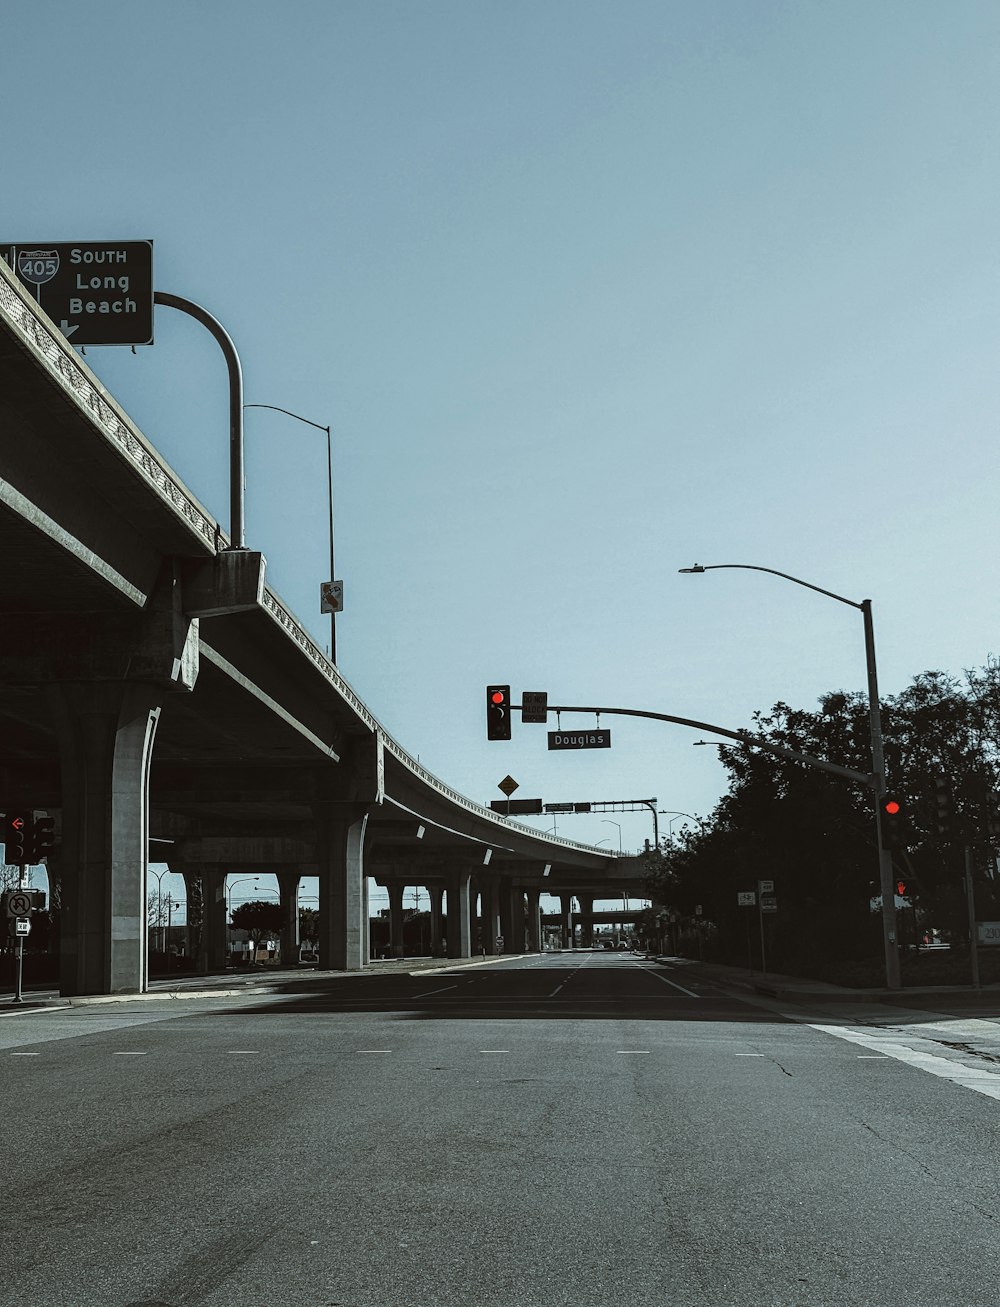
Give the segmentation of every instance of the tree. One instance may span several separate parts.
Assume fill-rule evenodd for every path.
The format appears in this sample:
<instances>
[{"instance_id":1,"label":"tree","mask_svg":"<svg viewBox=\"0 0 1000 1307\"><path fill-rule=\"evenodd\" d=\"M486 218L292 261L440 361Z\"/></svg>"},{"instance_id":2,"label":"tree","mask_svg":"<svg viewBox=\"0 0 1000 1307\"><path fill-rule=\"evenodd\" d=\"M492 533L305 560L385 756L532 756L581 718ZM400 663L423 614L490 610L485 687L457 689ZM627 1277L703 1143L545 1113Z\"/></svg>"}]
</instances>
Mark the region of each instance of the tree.
<instances>
[{"instance_id":1,"label":"tree","mask_svg":"<svg viewBox=\"0 0 1000 1307\"><path fill-rule=\"evenodd\" d=\"M300 938L303 943L316 943L319 938L319 917L318 910L310 908L299 908L299 930Z\"/></svg>"},{"instance_id":2,"label":"tree","mask_svg":"<svg viewBox=\"0 0 1000 1307\"><path fill-rule=\"evenodd\" d=\"M694 905L699 902L718 956L746 957L746 921L736 903L739 890L754 890L759 879L775 880L779 911L769 920L768 955L776 969L822 971L832 959L879 959L882 933L875 907L879 891L873 789L747 745L719 745L720 757L729 774L729 789L698 831L687 830L648 860L654 899L677 913L679 936L694 930ZM983 670L965 671L965 682L938 671L923 672L900 694L882 701L881 710L889 790L901 799L907 819L903 845L893 856L915 910L900 926L925 923L949 930L953 938L967 939L966 907L963 893L964 847L969 845L975 868L983 870L996 852L988 815L1000 774L1000 663L992 659ZM868 774L872 765L867 696L837 691L821 697L817 711L800 710L779 702L767 713L756 713L753 737ZM951 781L959 811L958 834L948 839L937 830L935 780L943 775ZM1000 915L1000 887L990 879L977 886L979 917Z\"/></svg>"},{"instance_id":3,"label":"tree","mask_svg":"<svg viewBox=\"0 0 1000 1307\"><path fill-rule=\"evenodd\" d=\"M231 915L232 924L235 928L247 931L254 944L258 946L263 938L279 937L283 924L283 915L279 904L267 901L248 901L233 909Z\"/></svg>"}]
</instances>

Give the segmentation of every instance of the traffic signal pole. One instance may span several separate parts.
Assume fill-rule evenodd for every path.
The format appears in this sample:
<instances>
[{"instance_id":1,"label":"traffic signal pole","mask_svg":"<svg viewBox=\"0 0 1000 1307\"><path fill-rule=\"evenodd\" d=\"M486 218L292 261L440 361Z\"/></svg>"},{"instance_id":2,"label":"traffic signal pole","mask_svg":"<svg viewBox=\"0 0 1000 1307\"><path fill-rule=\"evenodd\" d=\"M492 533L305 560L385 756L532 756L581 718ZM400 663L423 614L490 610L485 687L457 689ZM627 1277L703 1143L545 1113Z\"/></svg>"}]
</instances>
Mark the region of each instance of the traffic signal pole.
<instances>
[{"instance_id":1,"label":"traffic signal pole","mask_svg":"<svg viewBox=\"0 0 1000 1307\"><path fill-rule=\"evenodd\" d=\"M730 738L741 744L807 765L864 785L874 790L884 946L886 987L891 990L902 989L898 946L892 852L883 846L883 817L881 800L886 788L884 754L878 697L871 604L870 599L857 604L843 598L844 602L861 609L864 617L873 772L864 773L754 738L749 732L730 730L710 723L652 711L608 707L548 705L547 712L572 712L630 716L670 722ZM509 687L488 687L488 692L499 690L509 693ZM522 705L510 704L512 712L520 709Z\"/></svg>"},{"instance_id":2,"label":"traffic signal pole","mask_svg":"<svg viewBox=\"0 0 1000 1307\"><path fill-rule=\"evenodd\" d=\"M965 881L969 930L971 973L973 987L978 990L980 985L978 958L978 933L976 917L972 863L972 855L970 846L967 842L964 847Z\"/></svg>"},{"instance_id":3,"label":"traffic signal pole","mask_svg":"<svg viewBox=\"0 0 1000 1307\"><path fill-rule=\"evenodd\" d=\"M899 990L901 986L891 851L883 847L883 817L880 800L886 789L886 781L877 685L871 599L857 601L778 570L761 566L740 564L696 565L678 570L685 573L702 573L712 570L752 570L771 574L831 598L861 611L863 616L866 657L873 773L868 782L874 784L876 800L876 829L879 854L879 881L881 893L886 984L890 990Z\"/></svg>"},{"instance_id":4,"label":"traffic signal pole","mask_svg":"<svg viewBox=\"0 0 1000 1307\"><path fill-rule=\"evenodd\" d=\"M897 930L892 851L883 846L883 808L879 799L887 790L877 679L871 599L864 599L860 605L863 617L867 672L867 681L874 788L876 797L876 834L879 853L879 877L881 897L886 984L890 990L902 989Z\"/></svg>"}]
</instances>

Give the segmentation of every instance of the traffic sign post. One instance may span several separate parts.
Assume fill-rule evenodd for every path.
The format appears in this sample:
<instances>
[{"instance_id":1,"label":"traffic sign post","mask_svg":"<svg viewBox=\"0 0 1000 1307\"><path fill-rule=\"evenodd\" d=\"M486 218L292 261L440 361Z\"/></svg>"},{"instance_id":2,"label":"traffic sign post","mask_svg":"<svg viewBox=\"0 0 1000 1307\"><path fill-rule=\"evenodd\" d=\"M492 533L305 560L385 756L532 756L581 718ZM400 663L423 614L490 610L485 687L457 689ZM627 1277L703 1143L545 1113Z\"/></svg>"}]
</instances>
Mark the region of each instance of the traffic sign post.
<instances>
[{"instance_id":1,"label":"traffic sign post","mask_svg":"<svg viewBox=\"0 0 1000 1307\"><path fill-rule=\"evenodd\" d=\"M38 242L0 245L0 254L72 345L145 345L153 343L153 303L152 240L75 243Z\"/></svg>"},{"instance_id":2,"label":"traffic sign post","mask_svg":"<svg viewBox=\"0 0 1000 1307\"><path fill-rule=\"evenodd\" d=\"M757 896L755 891L742 891L737 893L738 906L743 907L753 907L756 903ZM752 973L753 970L751 939L750 914L747 914L747 946L748 968Z\"/></svg>"},{"instance_id":3,"label":"traffic sign post","mask_svg":"<svg viewBox=\"0 0 1000 1307\"><path fill-rule=\"evenodd\" d=\"M766 961L766 950L764 920L764 913L773 913L777 911L777 901L774 892L774 881L770 879L759 879L758 884L758 894L757 894L761 952L762 972L765 976L767 972Z\"/></svg>"}]
</instances>

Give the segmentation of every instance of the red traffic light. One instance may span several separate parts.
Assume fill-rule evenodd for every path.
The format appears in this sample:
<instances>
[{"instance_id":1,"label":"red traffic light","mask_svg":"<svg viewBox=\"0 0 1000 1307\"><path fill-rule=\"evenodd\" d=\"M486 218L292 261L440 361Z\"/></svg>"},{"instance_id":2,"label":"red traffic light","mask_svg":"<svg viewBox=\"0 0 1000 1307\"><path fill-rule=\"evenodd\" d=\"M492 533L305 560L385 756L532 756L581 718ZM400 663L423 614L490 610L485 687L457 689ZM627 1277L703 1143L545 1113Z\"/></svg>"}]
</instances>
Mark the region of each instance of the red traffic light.
<instances>
[{"instance_id":1,"label":"red traffic light","mask_svg":"<svg viewBox=\"0 0 1000 1307\"><path fill-rule=\"evenodd\" d=\"M884 804L884 811L891 815L895 815L899 813L901 809L899 802L894 799L888 799Z\"/></svg>"},{"instance_id":2,"label":"red traffic light","mask_svg":"<svg viewBox=\"0 0 1000 1307\"><path fill-rule=\"evenodd\" d=\"M487 740L511 740L511 718L509 708L510 685L490 685L486 687Z\"/></svg>"}]
</instances>

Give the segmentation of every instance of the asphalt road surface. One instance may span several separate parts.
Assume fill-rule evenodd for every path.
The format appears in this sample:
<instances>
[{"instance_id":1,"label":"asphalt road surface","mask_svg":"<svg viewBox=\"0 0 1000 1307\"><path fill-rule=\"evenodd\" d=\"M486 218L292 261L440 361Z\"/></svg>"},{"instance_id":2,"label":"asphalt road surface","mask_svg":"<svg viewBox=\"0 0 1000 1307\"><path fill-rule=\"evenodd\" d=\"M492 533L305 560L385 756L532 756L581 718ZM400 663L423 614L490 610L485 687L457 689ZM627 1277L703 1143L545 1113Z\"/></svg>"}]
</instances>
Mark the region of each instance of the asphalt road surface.
<instances>
[{"instance_id":1,"label":"asphalt road surface","mask_svg":"<svg viewBox=\"0 0 1000 1307\"><path fill-rule=\"evenodd\" d=\"M720 989L691 967L659 965L628 954L556 954L421 975L372 975L305 982L293 994L132 1002L0 1015L0 1100L3 1104L3 1232L0 1303L10 1307L640 1307L989 1307L1000 1302L1000 1019L880 1006L802 1008Z\"/></svg>"}]
</instances>

